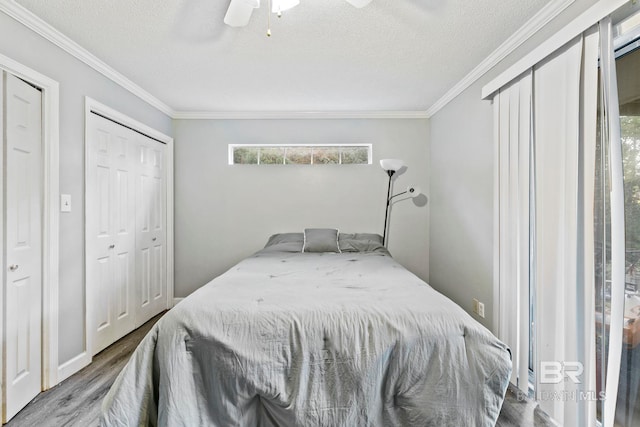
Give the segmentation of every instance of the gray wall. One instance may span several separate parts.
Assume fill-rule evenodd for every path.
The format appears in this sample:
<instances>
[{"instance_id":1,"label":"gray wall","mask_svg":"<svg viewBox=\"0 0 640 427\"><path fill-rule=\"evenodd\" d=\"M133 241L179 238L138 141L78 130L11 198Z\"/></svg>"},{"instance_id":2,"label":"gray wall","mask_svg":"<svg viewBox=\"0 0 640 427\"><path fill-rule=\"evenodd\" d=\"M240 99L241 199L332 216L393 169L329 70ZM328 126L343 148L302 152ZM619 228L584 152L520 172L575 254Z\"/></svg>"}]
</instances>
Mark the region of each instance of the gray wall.
<instances>
[{"instance_id":1,"label":"gray wall","mask_svg":"<svg viewBox=\"0 0 640 427\"><path fill-rule=\"evenodd\" d=\"M3 13L0 13L0 53L53 79L60 83L60 192L72 196L72 213L60 213L59 344L59 364L64 363L82 352L84 347L84 310L85 304L84 287L84 95L89 96L160 131L170 135L172 131L171 120L166 116L103 76Z\"/></svg>"},{"instance_id":2,"label":"gray wall","mask_svg":"<svg viewBox=\"0 0 640 427\"><path fill-rule=\"evenodd\" d=\"M472 314L472 299L476 298L485 303L485 319L473 316L490 329L494 327L493 310L493 197L494 150L493 143L493 108L491 102L481 100L481 88L508 67L595 3L597 0L576 0L571 6L513 53L437 113L431 117L430 190L431 194L430 213L430 285L448 296Z\"/></svg>"},{"instance_id":3,"label":"gray wall","mask_svg":"<svg viewBox=\"0 0 640 427\"><path fill-rule=\"evenodd\" d=\"M430 171L431 189L430 284L472 314L472 299L476 298L485 303L486 326L492 324L493 291L492 282L493 258L493 131L492 106L488 101L479 102L480 85L476 84L459 96L431 119L431 158Z\"/></svg>"},{"instance_id":4,"label":"gray wall","mask_svg":"<svg viewBox=\"0 0 640 427\"><path fill-rule=\"evenodd\" d=\"M182 298L223 272L243 258L262 248L271 233L301 231L306 227L335 227L344 232L382 232L384 209L388 177L379 166L380 158L401 158L407 163L409 169L395 181L396 192L411 184L418 185L428 194L428 121L424 119L361 120L175 120L175 216L176 252L175 295ZM228 147L230 143L240 144L245 143L373 143L373 165L228 165ZM428 277L428 237L429 206L425 196L396 203L391 214L389 248L399 262L424 279Z\"/></svg>"}]
</instances>

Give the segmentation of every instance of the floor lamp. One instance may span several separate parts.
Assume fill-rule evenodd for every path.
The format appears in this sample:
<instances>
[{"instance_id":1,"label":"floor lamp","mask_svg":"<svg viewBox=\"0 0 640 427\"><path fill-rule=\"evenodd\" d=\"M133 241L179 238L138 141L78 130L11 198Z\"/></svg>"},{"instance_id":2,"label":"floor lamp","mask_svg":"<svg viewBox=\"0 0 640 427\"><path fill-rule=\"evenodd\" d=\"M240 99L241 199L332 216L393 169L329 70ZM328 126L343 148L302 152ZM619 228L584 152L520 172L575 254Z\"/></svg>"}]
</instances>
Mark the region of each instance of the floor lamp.
<instances>
[{"instance_id":1,"label":"floor lamp","mask_svg":"<svg viewBox=\"0 0 640 427\"><path fill-rule=\"evenodd\" d=\"M402 195L406 195L413 198L420 194L420 190L416 187L410 186L404 191L391 196L391 184L393 175L399 170L405 166L403 161L398 159L382 159L380 162L381 167L386 172L389 177L386 201L385 215L383 237L383 244L386 248L387 242L387 234L389 215L391 200L396 197Z\"/></svg>"}]
</instances>

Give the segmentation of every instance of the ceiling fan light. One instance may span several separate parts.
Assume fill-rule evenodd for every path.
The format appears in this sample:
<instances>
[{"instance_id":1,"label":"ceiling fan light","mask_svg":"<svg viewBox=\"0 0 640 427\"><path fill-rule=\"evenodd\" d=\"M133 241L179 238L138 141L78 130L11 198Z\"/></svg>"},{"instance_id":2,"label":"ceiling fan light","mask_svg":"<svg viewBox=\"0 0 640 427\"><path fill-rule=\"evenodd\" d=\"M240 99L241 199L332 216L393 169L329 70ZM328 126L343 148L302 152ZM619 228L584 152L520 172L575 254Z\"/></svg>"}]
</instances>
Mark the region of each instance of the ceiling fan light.
<instances>
[{"instance_id":1,"label":"ceiling fan light","mask_svg":"<svg viewBox=\"0 0 640 427\"><path fill-rule=\"evenodd\" d=\"M285 11L299 5L299 0L272 0L272 13L276 13L280 12Z\"/></svg>"},{"instance_id":2,"label":"ceiling fan light","mask_svg":"<svg viewBox=\"0 0 640 427\"><path fill-rule=\"evenodd\" d=\"M371 1L372 0L345 0L353 6L357 8L362 8L368 5Z\"/></svg>"}]
</instances>

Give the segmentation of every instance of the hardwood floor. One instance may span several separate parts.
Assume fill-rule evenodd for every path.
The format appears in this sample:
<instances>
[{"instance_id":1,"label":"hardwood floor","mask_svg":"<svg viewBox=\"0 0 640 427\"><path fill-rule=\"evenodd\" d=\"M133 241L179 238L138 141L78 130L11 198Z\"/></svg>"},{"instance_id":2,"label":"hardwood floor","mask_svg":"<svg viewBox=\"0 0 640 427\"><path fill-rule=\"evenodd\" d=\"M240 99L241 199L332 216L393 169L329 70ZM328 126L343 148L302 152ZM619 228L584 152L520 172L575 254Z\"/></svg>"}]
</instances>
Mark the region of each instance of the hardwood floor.
<instances>
[{"instance_id":1,"label":"hardwood floor","mask_svg":"<svg viewBox=\"0 0 640 427\"><path fill-rule=\"evenodd\" d=\"M39 395L5 426L9 427L86 427L97 426L101 408L101 402L118 374L125 365L133 351L152 326L163 314L154 318L138 329L109 347L94 357L93 363L55 387ZM496 427L545 427L556 426L535 402L530 401L517 390L509 387Z\"/></svg>"},{"instance_id":2,"label":"hardwood floor","mask_svg":"<svg viewBox=\"0 0 640 427\"><path fill-rule=\"evenodd\" d=\"M534 427L554 427L558 425L545 413L539 407L538 403L529 399L518 389L510 385L507 391L503 405L496 427L517 427L521 426Z\"/></svg>"},{"instance_id":3,"label":"hardwood floor","mask_svg":"<svg viewBox=\"0 0 640 427\"><path fill-rule=\"evenodd\" d=\"M101 408L101 402L117 376L128 360L133 351L155 322L165 313L161 313L139 328L110 346L95 356L91 364L61 383L51 389L41 393L9 422L4 426L11 427L54 427L71 426L84 427L97 426Z\"/></svg>"}]
</instances>

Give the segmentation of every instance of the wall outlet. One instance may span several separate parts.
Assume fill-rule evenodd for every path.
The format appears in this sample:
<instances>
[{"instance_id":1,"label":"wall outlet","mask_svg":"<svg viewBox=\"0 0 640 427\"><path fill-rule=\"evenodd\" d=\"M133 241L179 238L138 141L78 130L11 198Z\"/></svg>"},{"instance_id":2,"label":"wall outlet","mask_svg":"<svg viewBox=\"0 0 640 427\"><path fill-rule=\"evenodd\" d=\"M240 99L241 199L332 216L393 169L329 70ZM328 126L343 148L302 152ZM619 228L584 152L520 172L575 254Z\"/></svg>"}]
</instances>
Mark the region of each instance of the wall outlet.
<instances>
[{"instance_id":1,"label":"wall outlet","mask_svg":"<svg viewBox=\"0 0 640 427\"><path fill-rule=\"evenodd\" d=\"M485 316L484 307L484 303L480 302L478 299L474 298L473 301L473 313L476 314L482 318L486 317Z\"/></svg>"}]
</instances>

